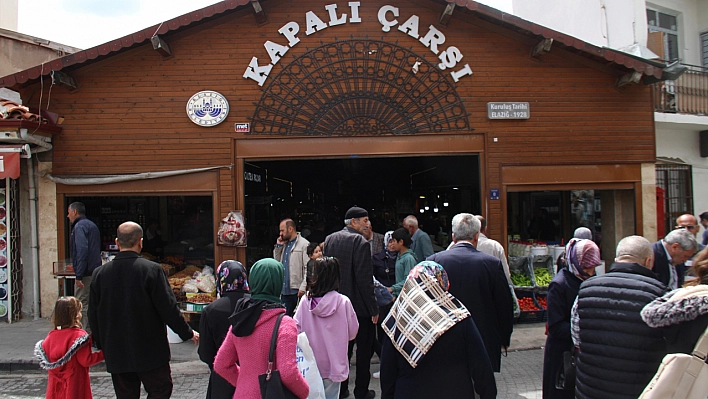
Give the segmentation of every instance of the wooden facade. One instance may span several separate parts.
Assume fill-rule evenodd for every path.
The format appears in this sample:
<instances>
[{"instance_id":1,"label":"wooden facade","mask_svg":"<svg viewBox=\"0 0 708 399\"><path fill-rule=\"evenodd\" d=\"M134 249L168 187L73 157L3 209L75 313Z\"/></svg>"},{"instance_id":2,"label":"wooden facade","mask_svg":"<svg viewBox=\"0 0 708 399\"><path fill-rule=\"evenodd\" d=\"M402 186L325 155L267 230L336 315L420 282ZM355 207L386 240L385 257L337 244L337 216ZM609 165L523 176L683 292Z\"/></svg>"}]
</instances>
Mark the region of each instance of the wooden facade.
<instances>
[{"instance_id":1,"label":"wooden facade","mask_svg":"<svg viewBox=\"0 0 708 399\"><path fill-rule=\"evenodd\" d=\"M268 22L259 26L249 4L160 35L171 47L172 56L164 58L147 43L63 69L80 84L76 91L57 86L51 93L51 111L64 116L63 132L54 138L52 174L59 176L142 173L230 165L235 167L146 182L74 187L57 185L58 204L65 195L74 193L97 194L153 191L161 193L204 192L214 194L216 222L232 209L243 209L243 161L250 160L348 156L383 156L437 154L480 154L483 202L492 237L506 242L505 194L525 187L579 189L592 185L605 188L636 189L638 233L642 234L641 164L655 161L654 121L650 87L640 84L616 88L618 78L631 70L581 54L562 44L554 44L548 53L533 58L529 55L540 40L489 20L458 6L445 27L438 22L446 3L428 0L397 0L389 4L399 8L398 25L385 33L377 16L383 2L362 1L358 11L362 22L331 26L306 36L306 13L311 10L326 23L330 20L325 6L333 2L268 0L261 2ZM310 50L337 40L369 38L397 44L424 60L439 62L435 54L418 40L396 29L413 15L418 15L420 37L433 25L446 35L443 47L456 46L464 56L455 70L468 63L474 74L462 77L450 90L458 95L468 116L469 128L416 134L337 137L259 135L234 132L234 123L250 122L271 81L290 62ZM225 122L210 128L194 125L185 113L186 102L194 93L204 90L216 90L227 98L231 109ZM268 40L286 46L288 40L277 31L291 20L300 24L299 43L288 50L263 86L242 76L253 56L263 65L270 60L263 44ZM487 102L529 102L531 118L524 120L490 120L487 116ZM36 79L18 88L26 104L46 107L47 81L42 87ZM217 262L238 255L234 248L217 248ZM501 200L490 200L486 194L492 188L501 190ZM350 14L347 2L341 2L336 12ZM57 209L58 220L64 221L64 209ZM60 259L64 237L58 236Z\"/></svg>"}]
</instances>

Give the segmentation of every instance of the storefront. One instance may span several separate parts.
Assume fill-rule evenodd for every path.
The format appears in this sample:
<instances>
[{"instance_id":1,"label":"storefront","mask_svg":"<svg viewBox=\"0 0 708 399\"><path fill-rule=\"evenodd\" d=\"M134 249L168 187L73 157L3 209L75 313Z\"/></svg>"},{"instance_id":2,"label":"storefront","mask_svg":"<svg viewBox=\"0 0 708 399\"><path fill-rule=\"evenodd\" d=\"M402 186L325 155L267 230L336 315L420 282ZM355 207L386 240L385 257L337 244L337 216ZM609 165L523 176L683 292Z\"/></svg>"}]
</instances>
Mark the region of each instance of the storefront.
<instances>
[{"instance_id":1,"label":"storefront","mask_svg":"<svg viewBox=\"0 0 708 399\"><path fill-rule=\"evenodd\" d=\"M585 224L593 229L604 250L629 233L655 237L654 172L655 153L653 111L649 88L642 83L643 77L661 79L661 70L622 53L592 45L473 2L418 1L325 3L327 2L226 1L54 62L50 67L72 78L76 87L59 86L53 89L51 110L65 117L62 135L54 138L53 160L44 167L56 182L57 258L66 258L66 206L73 200L85 201L99 221L108 245L112 228L126 218L147 225L157 219L168 253L208 264L234 258L250 263L272 251L281 217L293 217L303 232L341 229L344 211L353 204L370 208L375 231L383 232L397 226L407 214L416 214L441 249L449 240L449 223L454 214L465 211L487 216L490 236L507 245L508 238L540 238L530 224L542 207L553 222L552 242L569 238L574 227ZM36 68L3 78L1 84L19 91L27 102L37 102L51 82L46 72ZM217 232L221 221L231 210L242 210L248 235L248 248L218 245ZM185 238L179 234L195 225L193 215L199 215L199 237Z\"/></svg>"}]
</instances>

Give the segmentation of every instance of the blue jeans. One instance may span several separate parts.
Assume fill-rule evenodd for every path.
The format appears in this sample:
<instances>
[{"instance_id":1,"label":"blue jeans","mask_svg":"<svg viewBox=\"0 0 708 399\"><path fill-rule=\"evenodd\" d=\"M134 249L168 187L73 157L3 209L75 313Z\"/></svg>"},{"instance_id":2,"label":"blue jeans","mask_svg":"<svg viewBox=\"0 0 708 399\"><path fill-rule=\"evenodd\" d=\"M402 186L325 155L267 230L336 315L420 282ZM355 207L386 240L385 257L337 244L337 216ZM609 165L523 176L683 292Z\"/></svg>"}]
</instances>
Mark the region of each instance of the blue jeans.
<instances>
[{"instance_id":1,"label":"blue jeans","mask_svg":"<svg viewBox=\"0 0 708 399\"><path fill-rule=\"evenodd\" d=\"M281 295L281 300L285 306L286 310L286 315L293 317L295 308L298 302L298 296L297 294L293 294L291 295Z\"/></svg>"}]
</instances>

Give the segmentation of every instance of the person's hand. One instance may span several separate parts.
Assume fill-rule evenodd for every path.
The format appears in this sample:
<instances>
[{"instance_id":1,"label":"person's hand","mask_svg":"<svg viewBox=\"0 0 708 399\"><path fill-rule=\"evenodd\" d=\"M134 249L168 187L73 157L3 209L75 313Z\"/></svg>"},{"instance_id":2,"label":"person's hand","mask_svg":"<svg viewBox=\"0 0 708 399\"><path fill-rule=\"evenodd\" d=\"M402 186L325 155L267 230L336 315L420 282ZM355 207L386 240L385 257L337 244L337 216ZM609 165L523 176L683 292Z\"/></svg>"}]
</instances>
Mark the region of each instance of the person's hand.
<instances>
[{"instance_id":1,"label":"person's hand","mask_svg":"<svg viewBox=\"0 0 708 399\"><path fill-rule=\"evenodd\" d=\"M194 343L196 345L200 344L199 343L199 340L200 336L198 332L197 331L193 331L193 335L191 339Z\"/></svg>"},{"instance_id":2,"label":"person's hand","mask_svg":"<svg viewBox=\"0 0 708 399\"><path fill-rule=\"evenodd\" d=\"M284 245L285 243L285 241L280 237L282 236L278 236L277 241L276 239L276 244L279 245Z\"/></svg>"},{"instance_id":3,"label":"person's hand","mask_svg":"<svg viewBox=\"0 0 708 399\"><path fill-rule=\"evenodd\" d=\"M377 324L378 322L379 316L377 313L377 315L372 317L372 322L373 324Z\"/></svg>"},{"instance_id":4,"label":"person's hand","mask_svg":"<svg viewBox=\"0 0 708 399\"><path fill-rule=\"evenodd\" d=\"M391 287L387 287L387 289L391 294L393 292Z\"/></svg>"},{"instance_id":5,"label":"person's hand","mask_svg":"<svg viewBox=\"0 0 708 399\"><path fill-rule=\"evenodd\" d=\"M302 297L305 293L305 291L299 290L298 293L298 298Z\"/></svg>"},{"instance_id":6,"label":"person's hand","mask_svg":"<svg viewBox=\"0 0 708 399\"><path fill-rule=\"evenodd\" d=\"M85 288L85 287L81 280L79 279L78 278L75 282L76 287L81 288L81 289Z\"/></svg>"}]
</instances>

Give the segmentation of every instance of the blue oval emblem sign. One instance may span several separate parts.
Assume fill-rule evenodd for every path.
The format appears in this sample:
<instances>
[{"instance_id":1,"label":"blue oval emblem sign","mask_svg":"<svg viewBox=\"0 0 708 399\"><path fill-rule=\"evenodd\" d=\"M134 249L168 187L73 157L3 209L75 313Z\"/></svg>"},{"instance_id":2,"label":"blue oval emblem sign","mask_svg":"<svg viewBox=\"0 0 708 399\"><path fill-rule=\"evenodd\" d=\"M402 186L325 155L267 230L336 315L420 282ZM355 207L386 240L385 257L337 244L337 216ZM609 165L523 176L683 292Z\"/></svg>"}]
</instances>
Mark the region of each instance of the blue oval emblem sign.
<instances>
[{"instance_id":1,"label":"blue oval emblem sign","mask_svg":"<svg viewBox=\"0 0 708 399\"><path fill-rule=\"evenodd\" d=\"M229 111L229 106L224 96L217 92L213 91L202 91L193 95L189 100L187 104L186 110L189 117L195 124L207 127L214 126L224 121Z\"/></svg>"}]
</instances>

